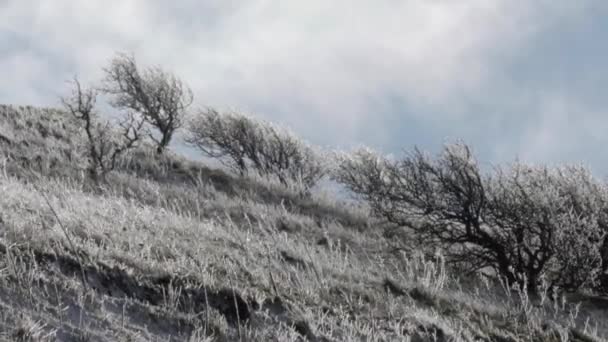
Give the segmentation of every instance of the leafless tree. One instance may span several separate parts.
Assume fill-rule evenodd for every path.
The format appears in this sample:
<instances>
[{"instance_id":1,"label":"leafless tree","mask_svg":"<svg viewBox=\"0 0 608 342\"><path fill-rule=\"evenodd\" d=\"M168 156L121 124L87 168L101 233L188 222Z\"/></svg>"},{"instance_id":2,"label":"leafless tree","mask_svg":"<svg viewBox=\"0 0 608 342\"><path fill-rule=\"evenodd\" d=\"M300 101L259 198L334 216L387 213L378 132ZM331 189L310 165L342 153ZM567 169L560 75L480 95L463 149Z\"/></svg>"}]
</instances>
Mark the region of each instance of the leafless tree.
<instances>
[{"instance_id":1,"label":"leafless tree","mask_svg":"<svg viewBox=\"0 0 608 342\"><path fill-rule=\"evenodd\" d=\"M262 176L275 177L285 186L297 185L306 191L316 184L325 174L324 159L319 151L296 137L293 133L288 130L254 118L234 112L220 113L214 109L206 109L194 117L188 125L188 135L185 140L190 145L196 147L207 157L216 158L225 165L242 175L246 175L251 170Z\"/></svg>"},{"instance_id":2,"label":"leafless tree","mask_svg":"<svg viewBox=\"0 0 608 342\"><path fill-rule=\"evenodd\" d=\"M193 101L193 94L189 87L174 75L157 66L140 70L133 55L119 54L111 60L109 67L105 68L105 81L101 91L113 96L112 105L117 108L139 113L149 125L157 129L160 134L160 138L155 137L153 133L149 131L149 136L157 144L157 153L162 153L168 146L174 134L183 124L185 113Z\"/></svg>"},{"instance_id":3,"label":"leafless tree","mask_svg":"<svg viewBox=\"0 0 608 342\"><path fill-rule=\"evenodd\" d=\"M334 178L368 201L375 213L393 223L411 228L419 242L442 248L452 262L462 264L472 270L490 267L511 283L516 283L533 291L537 291L541 277L547 279L551 285L567 289L593 285L602 266L601 249L605 236L600 219L607 197L603 185L593 179L584 168L570 167L562 168L532 167L517 163L504 169L496 169L493 174L483 175L468 146L462 143L447 144L436 160L416 149L401 160L392 161L366 149L340 156Z\"/></svg>"},{"instance_id":4,"label":"leafless tree","mask_svg":"<svg viewBox=\"0 0 608 342\"><path fill-rule=\"evenodd\" d=\"M388 159L377 152L368 148L360 148L351 153L335 153L334 157L335 163L332 173L332 178L360 197L368 203L376 213L382 215L391 205L389 197L387 192L390 188L390 181L388 177L389 168L394 166Z\"/></svg>"},{"instance_id":5,"label":"leafless tree","mask_svg":"<svg viewBox=\"0 0 608 342\"><path fill-rule=\"evenodd\" d=\"M305 189L309 189L317 183L326 173L326 167L323 162L325 159L322 155L321 151L304 142L297 137L290 130L267 123L261 125L262 147L258 152L258 156L255 163L256 168L264 174L276 176L283 185L287 186L294 182L300 185Z\"/></svg>"},{"instance_id":6,"label":"leafless tree","mask_svg":"<svg viewBox=\"0 0 608 342\"><path fill-rule=\"evenodd\" d=\"M97 95L97 91L91 88L83 88L76 77L73 81L74 88L70 97L62 97L61 101L65 109L77 119L81 121L86 135L90 175L96 183L104 179L108 173L115 169L118 158L128 150L135 147L140 139L140 134L144 121L131 114L118 123L119 130L117 131L109 121L100 122L95 107Z\"/></svg>"},{"instance_id":7,"label":"leafless tree","mask_svg":"<svg viewBox=\"0 0 608 342\"><path fill-rule=\"evenodd\" d=\"M229 168L243 176L247 174L248 170L247 153L247 148L257 150L259 137L254 126L247 117L239 116L234 113L228 113L220 114L216 109L208 108L197 115L190 121L187 128L188 134L185 139L186 143L199 149L205 156L216 159Z\"/></svg>"},{"instance_id":8,"label":"leafless tree","mask_svg":"<svg viewBox=\"0 0 608 342\"><path fill-rule=\"evenodd\" d=\"M581 167L569 166L561 168L535 167L517 163L511 166L507 171L499 170L493 180L488 184L489 202L485 216L487 225L492 237L497 243L508 246L507 257L516 277L524 275L529 288L535 289L541 276L549 281L549 285L567 289L577 289L583 286L593 287L597 281L602 262L601 255L601 247L605 234L600 224L599 217L607 197L603 185L595 181L588 170Z\"/></svg>"}]
</instances>

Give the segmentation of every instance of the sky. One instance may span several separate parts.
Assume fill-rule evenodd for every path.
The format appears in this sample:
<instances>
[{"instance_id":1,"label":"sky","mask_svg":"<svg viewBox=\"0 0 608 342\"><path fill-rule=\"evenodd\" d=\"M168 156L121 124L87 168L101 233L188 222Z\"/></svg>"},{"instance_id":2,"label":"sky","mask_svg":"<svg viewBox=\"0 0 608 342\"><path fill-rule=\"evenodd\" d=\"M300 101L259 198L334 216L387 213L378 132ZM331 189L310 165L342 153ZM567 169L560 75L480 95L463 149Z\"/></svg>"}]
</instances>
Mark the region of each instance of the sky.
<instances>
[{"instance_id":1,"label":"sky","mask_svg":"<svg viewBox=\"0 0 608 342\"><path fill-rule=\"evenodd\" d=\"M297 1L275 0L86 0L0 0L0 103L45 106L59 106L58 97L70 91L66 82L76 74L83 82L93 84L102 77L102 69L117 52L133 53L140 65L159 65L177 75L193 88L196 109L207 105L222 110L233 109L288 126L307 141L328 148L349 149L363 144L387 154L398 154L415 146L436 153L444 142L460 139L471 145L482 165L493 165L517 159L534 163L585 163L601 176L608 176L608 44L608 0L317 0Z\"/></svg>"}]
</instances>

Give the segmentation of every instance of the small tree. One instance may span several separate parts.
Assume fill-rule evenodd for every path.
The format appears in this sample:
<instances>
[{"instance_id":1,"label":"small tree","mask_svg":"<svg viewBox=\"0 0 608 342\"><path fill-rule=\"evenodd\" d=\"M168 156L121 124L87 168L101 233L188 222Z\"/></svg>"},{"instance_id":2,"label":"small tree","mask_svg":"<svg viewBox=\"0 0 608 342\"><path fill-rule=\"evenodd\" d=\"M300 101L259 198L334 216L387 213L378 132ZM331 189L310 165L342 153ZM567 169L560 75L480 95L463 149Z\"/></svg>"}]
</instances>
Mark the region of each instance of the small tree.
<instances>
[{"instance_id":1,"label":"small tree","mask_svg":"<svg viewBox=\"0 0 608 342\"><path fill-rule=\"evenodd\" d=\"M488 226L492 228L492 236L498 243L508 247L507 257L516 277L525 276L528 288L535 289L541 276L546 277L551 287L556 286L569 290L577 289L583 286L593 286L597 280L602 261L600 251L603 233L598 220L606 196L602 185L594 181L587 169L572 166L560 168L534 167L516 163L506 171L498 170L493 180L488 184L489 202L485 216Z\"/></svg>"},{"instance_id":2,"label":"small tree","mask_svg":"<svg viewBox=\"0 0 608 342\"><path fill-rule=\"evenodd\" d=\"M82 88L80 83L76 77L73 81L74 88L70 97L60 99L65 109L76 118L82 122L87 139L87 147L89 163L89 171L92 178L96 183L104 179L108 173L115 169L116 164L118 157L128 150L135 147L140 138L140 134L143 124L143 120L138 120L134 115L130 114L123 120L119 122L120 131L116 131L109 121L99 122L98 115L94 109L97 97L97 93L94 89L86 88Z\"/></svg>"},{"instance_id":3,"label":"small tree","mask_svg":"<svg viewBox=\"0 0 608 342\"><path fill-rule=\"evenodd\" d=\"M185 139L186 143L199 149L205 156L216 159L229 168L243 176L247 174L249 167L247 157L252 154L252 151L257 151L261 139L258 135L258 131L253 121L246 117L238 115L232 112L221 114L216 110L210 108L201 112L189 122L187 129L189 134Z\"/></svg>"},{"instance_id":4,"label":"small tree","mask_svg":"<svg viewBox=\"0 0 608 342\"><path fill-rule=\"evenodd\" d=\"M255 167L263 174L276 176L283 185L287 186L291 183L297 183L307 190L314 186L326 173L326 168L321 151L318 150L299 139L290 130L267 123L261 125L262 144L255 158Z\"/></svg>"},{"instance_id":5,"label":"small tree","mask_svg":"<svg viewBox=\"0 0 608 342\"><path fill-rule=\"evenodd\" d=\"M190 88L174 75L156 66L140 70L137 65L134 56L125 54L118 54L105 69L105 84L102 89L105 93L113 96L112 105L117 108L136 112L141 114L146 123L157 129L160 134L160 138L156 138L152 132L148 132L149 136L156 143L158 154L162 153L169 144L174 134L183 124L185 113L194 100Z\"/></svg>"},{"instance_id":6,"label":"small tree","mask_svg":"<svg viewBox=\"0 0 608 342\"><path fill-rule=\"evenodd\" d=\"M386 208L390 207L390 200L388 194L389 186L388 169L393 166L388 159L376 152L368 148L361 148L351 153L336 153L333 158L335 162L332 171L332 178L346 187L347 189L356 194L368 203L376 213L382 216L387 216L381 213L387 212Z\"/></svg>"},{"instance_id":7,"label":"small tree","mask_svg":"<svg viewBox=\"0 0 608 342\"><path fill-rule=\"evenodd\" d=\"M285 187L297 184L307 191L313 186L325 175L326 169L321 153L299 139L289 130L234 112L220 113L214 109L207 109L196 116L188 124L188 135L185 139L187 143L199 149L205 156L218 159L220 162L243 176L251 170L264 177L276 177Z\"/></svg>"},{"instance_id":8,"label":"small tree","mask_svg":"<svg viewBox=\"0 0 608 342\"><path fill-rule=\"evenodd\" d=\"M470 150L464 143L445 145L440 155L434 159L416 149L402 160L390 161L368 150L360 150L353 154L340 156L334 178L367 200L376 214L397 225L410 227L420 242L432 246L442 247L451 262L463 264L472 270L490 267L511 282L536 292L541 277L547 278L552 286L574 289L595 283L601 263L601 247L604 237L599 218L607 197L602 185L595 181L585 169L573 167L553 169L515 164L505 169L498 169L491 175L483 176Z\"/></svg>"}]
</instances>

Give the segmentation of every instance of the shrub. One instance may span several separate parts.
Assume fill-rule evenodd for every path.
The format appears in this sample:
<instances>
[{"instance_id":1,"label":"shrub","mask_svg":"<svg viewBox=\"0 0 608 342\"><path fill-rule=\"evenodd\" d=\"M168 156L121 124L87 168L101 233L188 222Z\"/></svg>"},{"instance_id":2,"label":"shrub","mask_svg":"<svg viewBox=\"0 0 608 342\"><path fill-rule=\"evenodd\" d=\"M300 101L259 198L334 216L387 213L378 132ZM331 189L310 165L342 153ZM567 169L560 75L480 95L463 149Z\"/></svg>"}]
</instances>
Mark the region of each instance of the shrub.
<instances>
[{"instance_id":1,"label":"shrub","mask_svg":"<svg viewBox=\"0 0 608 342\"><path fill-rule=\"evenodd\" d=\"M515 164L506 171L498 170L495 177L488 185L489 200L485 216L488 226L492 228L492 237L500 244L508 246L507 252L508 261L517 276L525 275L530 288L535 288L540 277L544 275L551 286L556 286L566 289L577 289L583 286L591 286L596 282L601 265L600 243L603 238L603 230L600 224L599 216L605 203L606 195L603 185L593 179L589 171L581 167L570 166L559 168L535 167L519 164Z\"/></svg>"},{"instance_id":2,"label":"shrub","mask_svg":"<svg viewBox=\"0 0 608 342\"><path fill-rule=\"evenodd\" d=\"M325 175L326 169L324 159L319 151L299 139L290 131L267 122L255 119L235 112L220 113L212 108L201 112L190 121L188 125L189 134L185 140L188 144L197 148L207 157L215 158L225 165L243 176L252 171L264 177L273 177L279 180L281 184L287 187L297 185L306 191L312 187Z\"/></svg>"},{"instance_id":3,"label":"shrub","mask_svg":"<svg viewBox=\"0 0 608 342\"><path fill-rule=\"evenodd\" d=\"M138 112L147 123L158 130L161 136L157 139L152 133L148 132L149 136L156 143L157 153L161 154L169 144L174 134L183 124L185 113L194 100L190 88L174 75L157 66L140 70L137 65L134 56L125 54L118 54L105 69L105 83L101 91L114 97L112 104L115 108Z\"/></svg>"},{"instance_id":4,"label":"shrub","mask_svg":"<svg viewBox=\"0 0 608 342\"><path fill-rule=\"evenodd\" d=\"M61 98L61 102L67 111L81 122L87 138L87 147L89 162L89 171L91 176L95 182L105 179L106 175L110 172L115 169L117 160L123 153L130 149L135 147L140 139L140 134L143 124L143 120L138 120L134 115L129 115L118 124L119 131L108 121L100 122L98 115L94 108L96 103L97 93L94 89L82 88L80 82L75 78L73 82L74 86L71 97L65 98Z\"/></svg>"},{"instance_id":5,"label":"shrub","mask_svg":"<svg viewBox=\"0 0 608 342\"><path fill-rule=\"evenodd\" d=\"M451 262L463 264L471 270L490 267L511 282L535 292L542 276L552 285L571 290L594 283L602 266L601 253L604 236L603 215L607 196L604 185L594 180L589 171L581 167L550 168L529 166L517 163L484 176L468 146L462 143L447 144L435 160L417 149L395 162L366 149L339 156L333 178L367 201L376 214L397 225L410 227L420 241L431 246L442 247Z\"/></svg>"}]
</instances>

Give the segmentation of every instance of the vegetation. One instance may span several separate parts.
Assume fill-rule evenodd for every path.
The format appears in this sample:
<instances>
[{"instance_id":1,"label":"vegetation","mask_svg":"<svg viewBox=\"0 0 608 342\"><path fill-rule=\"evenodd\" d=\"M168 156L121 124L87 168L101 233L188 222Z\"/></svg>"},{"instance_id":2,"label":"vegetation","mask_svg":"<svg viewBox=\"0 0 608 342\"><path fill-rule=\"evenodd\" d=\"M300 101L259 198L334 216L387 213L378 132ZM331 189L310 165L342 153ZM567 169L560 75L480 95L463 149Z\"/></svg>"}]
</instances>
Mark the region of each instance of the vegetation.
<instances>
[{"instance_id":1,"label":"vegetation","mask_svg":"<svg viewBox=\"0 0 608 342\"><path fill-rule=\"evenodd\" d=\"M117 157L116 167L99 189L81 171L88 167L87 152L88 139L79 120L69 113L54 110L0 106L0 154L4 160L0 168L0 340L41 341L65 340L172 341L393 341L412 340L555 341L559 340L598 341L607 337L606 300L583 293L553 295L549 282L541 281L535 296L488 274L463 275L449 265L449 253L426 256L420 245L417 251L403 252L410 235L406 230L401 240L386 235L395 226L371 218L365 207L345 205L332 198L313 193L307 200L288 188L268 182L233 176L169 153L158 155L155 148L144 142ZM579 169L564 173L563 179L551 169L547 177L557 180L552 189L565 189L586 179L591 183L574 194L588 200L581 203L580 210L592 210L596 204L587 193L599 184ZM501 177L495 176L487 193L496 193L503 186L509 190L515 168L505 169ZM536 178L521 178L532 186ZM388 161L382 158L376 160L378 167ZM513 198L513 211L521 203ZM538 204L554 208L551 203Z\"/></svg>"},{"instance_id":2,"label":"vegetation","mask_svg":"<svg viewBox=\"0 0 608 342\"><path fill-rule=\"evenodd\" d=\"M296 185L307 192L325 176L327 167L320 152L302 141L288 130L266 122L234 112L220 113L212 108L201 112L192 119L188 126L189 135L186 139L187 143L198 148L206 157L216 158L226 166L243 176L248 174L251 169L258 174L264 177L274 177L283 185L287 187Z\"/></svg>"},{"instance_id":3,"label":"vegetation","mask_svg":"<svg viewBox=\"0 0 608 342\"><path fill-rule=\"evenodd\" d=\"M221 112L210 108L185 119L193 94L179 79L157 67L140 71L133 56L119 54L110 62L102 88L83 87L75 78L71 96L62 98L63 110L0 106L0 339L27 341L75 340L164 341L403 341L599 341L607 338L608 282L608 187L582 166L551 167L512 163L484 172L465 143L447 144L435 158L417 149L396 160L365 148L329 157L327 153L304 142L285 128L235 112ZM186 143L199 149L204 156L218 159L234 175L179 156L167 149L174 133L184 125L187 131ZM363 200L348 204L315 187L327 174ZM117 123L103 120L95 107L99 92L108 95L121 116ZM160 138L150 131L150 126L159 130Z\"/></svg>"},{"instance_id":4,"label":"vegetation","mask_svg":"<svg viewBox=\"0 0 608 342\"><path fill-rule=\"evenodd\" d=\"M144 121L156 129L161 137L157 139L153 133L149 131L149 137L156 143L157 151L160 154L167 148L174 134L182 125L187 110L193 102L193 96L190 88L174 75L157 66L140 70L134 56L122 53L113 58L109 66L104 69L105 73L104 85L101 89L104 93L113 96L112 105L118 109L132 111L141 115Z\"/></svg>"},{"instance_id":5,"label":"vegetation","mask_svg":"<svg viewBox=\"0 0 608 342\"><path fill-rule=\"evenodd\" d=\"M89 171L94 181L98 184L100 179L104 180L109 172L115 169L117 160L122 154L135 147L140 139L140 134L143 124L143 120L137 120L132 114L125 120L118 124L122 131L119 138L117 139L115 130L109 121L101 123L94 108L97 96L97 92L93 89L83 89L79 81L74 79L74 89L71 98L62 98L62 103L69 113L82 122L82 126L87 138L89 166Z\"/></svg>"},{"instance_id":6,"label":"vegetation","mask_svg":"<svg viewBox=\"0 0 608 342\"><path fill-rule=\"evenodd\" d=\"M370 150L362 149L351 154L341 155L334 178L366 200L376 214L396 225L411 228L411 237L423 245L440 248L446 255L449 262L460 264L468 271L490 269L509 283L516 283L534 293L538 292L542 281L547 282L552 290L561 289L573 292L583 287L596 289L605 266L602 256L605 252L607 193L605 184L593 178L589 171L579 166L569 166L557 168L537 167L516 163L483 175L468 146L462 143L447 144L436 160L416 149L401 160L389 160Z\"/></svg>"}]
</instances>

